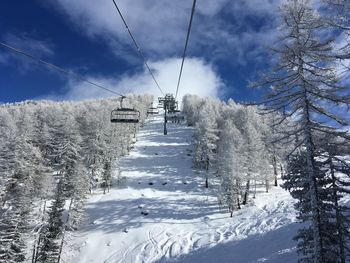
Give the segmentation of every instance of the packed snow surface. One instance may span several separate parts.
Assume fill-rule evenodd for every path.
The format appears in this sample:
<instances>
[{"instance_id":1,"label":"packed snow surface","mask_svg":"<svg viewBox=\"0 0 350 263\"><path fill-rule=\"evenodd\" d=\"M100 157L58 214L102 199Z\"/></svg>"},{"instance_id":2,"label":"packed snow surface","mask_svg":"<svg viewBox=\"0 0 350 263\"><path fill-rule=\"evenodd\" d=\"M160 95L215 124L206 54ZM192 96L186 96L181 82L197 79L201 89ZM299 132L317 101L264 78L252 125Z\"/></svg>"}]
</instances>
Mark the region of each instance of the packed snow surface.
<instances>
[{"instance_id":1,"label":"packed snow surface","mask_svg":"<svg viewBox=\"0 0 350 263\"><path fill-rule=\"evenodd\" d=\"M168 123L168 135L164 137L162 118L158 115L148 120L138 136L134 149L120 161L120 176L127 178L121 184L113 186L107 194L97 190L88 198L86 206L86 221L80 229L69 236L64 248L64 262L107 262L135 263L140 262L218 262L222 263L269 262L296 262L296 244L292 239L299 225L295 221L295 212L290 194L278 187L272 187L270 193L264 193L262 188L258 190L257 198L230 217L227 208L218 204L216 186L205 189L203 175L195 172L193 165L193 146L192 141L193 129L184 125Z\"/></svg>"}]
</instances>

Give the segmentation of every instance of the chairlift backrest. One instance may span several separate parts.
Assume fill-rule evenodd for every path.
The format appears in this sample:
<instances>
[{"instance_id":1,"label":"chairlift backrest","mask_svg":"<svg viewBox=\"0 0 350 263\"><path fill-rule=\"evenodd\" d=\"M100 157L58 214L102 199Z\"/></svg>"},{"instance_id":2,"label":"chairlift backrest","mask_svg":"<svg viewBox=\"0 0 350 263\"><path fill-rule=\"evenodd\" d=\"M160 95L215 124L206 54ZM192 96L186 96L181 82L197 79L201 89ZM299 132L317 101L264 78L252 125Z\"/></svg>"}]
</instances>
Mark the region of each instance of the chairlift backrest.
<instances>
[{"instance_id":1,"label":"chairlift backrest","mask_svg":"<svg viewBox=\"0 0 350 263\"><path fill-rule=\"evenodd\" d=\"M151 109L150 107L147 111L147 114L159 114L159 112L158 108L151 107Z\"/></svg>"},{"instance_id":2,"label":"chairlift backrest","mask_svg":"<svg viewBox=\"0 0 350 263\"><path fill-rule=\"evenodd\" d=\"M139 121L140 116L140 112L134 109L128 108L117 108L119 109L114 109L111 113L111 122L114 123L138 123Z\"/></svg>"}]
</instances>

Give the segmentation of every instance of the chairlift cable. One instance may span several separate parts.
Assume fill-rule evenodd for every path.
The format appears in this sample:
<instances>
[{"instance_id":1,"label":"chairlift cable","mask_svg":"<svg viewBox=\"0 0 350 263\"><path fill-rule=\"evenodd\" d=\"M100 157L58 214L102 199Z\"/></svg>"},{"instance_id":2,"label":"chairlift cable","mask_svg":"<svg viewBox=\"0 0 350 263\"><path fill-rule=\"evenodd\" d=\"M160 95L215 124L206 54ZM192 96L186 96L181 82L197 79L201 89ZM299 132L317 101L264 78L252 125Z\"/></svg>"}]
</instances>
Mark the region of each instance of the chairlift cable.
<instances>
[{"instance_id":1,"label":"chairlift cable","mask_svg":"<svg viewBox=\"0 0 350 263\"><path fill-rule=\"evenodd\" d=\"M127 24L125 19L120 10L115 0L112 0L114 4L114 5L118 12L129 35L139 55L142 59L151 76L157 87L164 96L165 94L161 88L154 75L148 64L146 59L140 47L137 43L130 29Z\"/></svg>"},{"instance_id":2,"label":"chairlift cable","mask_svg":"<svg viewBox=\"0 0 350 263\"><path fill-rule=\"evenodd\" d=\"M112 90L101 85L91 81L79 74L69 71L66 70L60 67L48 62L41 59L37 58L30 54L16 48L4 43L0 42L0 47L5 48L10 51L14 53L19 54L28 58L38 63L40 63L63 74L70 76L71 76L77 79L85 82L96 87L104 90L114 94L118 96L120 96L124 97L125 96Z\"/></svg>"},{"instance_id":3,"label":"chairlift cable","mask_svg":"<svg viewBox=\"0 0 350 263\"><path fill-rule=\"evenodd\" d=\"M186 55L189 38L191 30L194 13L195 12L196 0L193 0L193 2L190 19L188 28L187 33L184 50L183 53L181 66L178 80L176 92L175 99L177 98L179 88L182 75L183 68Z\"/></svg>"}]
</instances>

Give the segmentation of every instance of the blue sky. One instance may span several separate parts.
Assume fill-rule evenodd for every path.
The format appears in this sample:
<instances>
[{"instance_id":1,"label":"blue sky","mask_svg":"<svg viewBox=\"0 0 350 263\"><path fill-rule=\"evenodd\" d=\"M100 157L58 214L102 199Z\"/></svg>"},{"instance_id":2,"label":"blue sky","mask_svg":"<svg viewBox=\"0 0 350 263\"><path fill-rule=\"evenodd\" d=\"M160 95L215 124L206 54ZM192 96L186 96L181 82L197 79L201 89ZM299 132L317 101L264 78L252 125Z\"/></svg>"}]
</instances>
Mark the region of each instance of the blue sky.
<instances>
[{"instance_id":1,"label":"blue sky","mask_svg":"<svg viewBox=\"0 0 350 263\"><path fill-rule=\"evenodd\" d=\"M6 0L0 10L0 40L64 68L83 75L120 93L151 93L156 96L160 95L134 49L111 0L34 0L30 1ZM237 101L256 100L260 93L247 88L248 81L253 80L259 70L266 68L270 59L265 49L275 41L277 34L276 11L280 0L198 0L188 50L188 58L185 63L183 79L179 94L191 93L207 96L218 96L223 99L232 98ZM148 60L162 89L169 93L175 93L177 80L192 1L188 0L117 0L124 15L136 39ZM103 97L112 95L87 84L67 77L1 49L0 54L0 101L5 102L21 101L27 99L81 99Z\"/></svg>"}]
</instances>

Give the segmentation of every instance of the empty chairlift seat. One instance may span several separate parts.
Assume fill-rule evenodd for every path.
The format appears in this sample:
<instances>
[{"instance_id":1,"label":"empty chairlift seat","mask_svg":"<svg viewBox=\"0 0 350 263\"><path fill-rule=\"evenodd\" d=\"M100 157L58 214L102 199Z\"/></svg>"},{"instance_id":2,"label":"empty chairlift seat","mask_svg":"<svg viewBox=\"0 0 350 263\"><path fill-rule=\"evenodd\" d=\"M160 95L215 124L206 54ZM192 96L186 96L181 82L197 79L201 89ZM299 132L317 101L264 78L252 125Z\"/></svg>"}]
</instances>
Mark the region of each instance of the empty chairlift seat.
<instances>
[{"instance_id":1,"label":"empty chairlift seat","mask_svg":"<svg viewBox=\"0 0 350 263\"><path fill-rule=\"evenodd\" d=\"M147 114L152 115L159 114L159 112L158 108L152 107L147 110Z\"/></svg>"},{"instance_id":2,"label":"empty chairlift seat","mask_svg":"<svg viewBox=\"0 0 350 263\"><path fill-rule=\"evenodd\" d=\"M173 122L180 122L184 120L185 118L185 117L180 111L176 110L176 111L169 112L167 116L166 117L167 120Z\"/></svg>"},{"instance_id":3,"label":"empty chairlift seat","mask_svg":"<svg viewBox=\"0 0 350 263\"><path fill-rule=\"evenodd\" d=\"M140 112L134 109L128 108L117 108L119 109L114 109L111 113L111 122L114 123L138 123L140 118Z\"/></svg>"}]
</instances>

